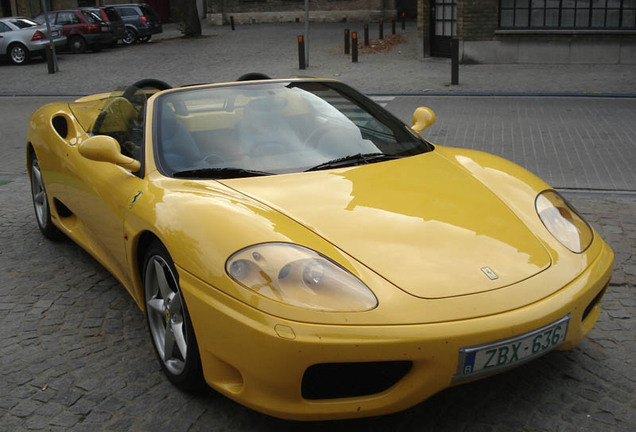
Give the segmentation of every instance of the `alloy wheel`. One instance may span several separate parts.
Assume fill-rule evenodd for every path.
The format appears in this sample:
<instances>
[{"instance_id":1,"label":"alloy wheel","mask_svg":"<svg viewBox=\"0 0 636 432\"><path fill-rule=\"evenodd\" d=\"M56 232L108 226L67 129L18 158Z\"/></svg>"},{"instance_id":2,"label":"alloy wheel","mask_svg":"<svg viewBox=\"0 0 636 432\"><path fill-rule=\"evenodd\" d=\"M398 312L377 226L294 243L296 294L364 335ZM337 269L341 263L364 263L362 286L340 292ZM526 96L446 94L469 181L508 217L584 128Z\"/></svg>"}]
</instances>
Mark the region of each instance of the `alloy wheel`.
<instances>
[{"instance_id":1,"label":"alloy wheel","mask_svg":"<svg viewBox=\"0 0 636 432\"><path fill-rule=\"evenodd\" d=\"M125 35L122 39L122 43L126 45L130 45L134 43L135 42L137 37L135 31L127 28L125 31Z\"/></svg>"},{"instance_id":2,"label":"alloy wheel","mask_svg":"<svg viewBox=\"0 0 636 432\"><path fill-rule=\"evenodd\" d=\"M164 258L159 255L153 255L147 262L144 281L147 314L151 335L159 356L165 367L169 372L175 375L181 374L185 368L188 352L188 341L187 322L184 316L183 300L175 277L170 267Z\"/></svg>"},{"instance_id":3,"label":"alloy wheel","mask_svg":"<svg viewBox=\"0 0 636 432\"><path fill-rule=\"evenodd\" d=\"M14 64L22 64L26 62L27 58L27 54L26 50L23 46L19 45L16 45L11 48L10 52L10 56L11 60Z\"/></svg>"},{"instance_id":4,"label":"alloy wheel","mask_svg":"<svg viewBox=\"0 0 636 432\"><path fill-rule=\"evenodd\" d=\"M37 221L40 227L45 227L47 224L47 218L49 214L48 202L43 180L38 160L34 159L31 166L31 183L32 195Z\"/></svg>"}]
</instances>

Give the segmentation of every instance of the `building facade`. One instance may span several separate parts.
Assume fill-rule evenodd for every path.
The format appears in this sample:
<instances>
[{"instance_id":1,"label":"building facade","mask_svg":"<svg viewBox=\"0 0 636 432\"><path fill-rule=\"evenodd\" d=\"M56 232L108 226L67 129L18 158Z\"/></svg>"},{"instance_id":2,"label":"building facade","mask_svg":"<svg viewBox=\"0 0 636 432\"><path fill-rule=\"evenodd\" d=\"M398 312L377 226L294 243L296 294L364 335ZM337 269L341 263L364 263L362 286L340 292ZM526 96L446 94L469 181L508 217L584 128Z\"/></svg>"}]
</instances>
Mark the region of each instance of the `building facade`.
<instances>
[{"instance_id":1,"label":"building facade","mask_svg":"<svg viewBox=\"0 0 636 432\"><path fill-rule=\"evenodd\" d=\"M213 24L221 24L228 23L231 16L235 22L240 24L262 22L299 22L305 20L305 0L207 0L208 6L208 17ZM309 0L309 8L311 12L310 20L318 22L375 21L394 18L396 13L396 0ZM418 0L412 0L413 6Z\"/></svg>"},{"instance_id":2,"label":"building facade","mask_svg":"<svg viewBox=\"0 0 636 432\"><path fill-rule=\"evenodd\" d=\"M309 0L310 20L326 22L370 22L393 19L404 14L417 22L420 57L451 57L451 39L458 38L460 60L465 63L581 63L636 64L636 0ZM215 25L229 24L231 17L236 24L267 22L300 22L305 20L305 0L198 0L200 16ZM3 15L33 16L40 13L40 0L0 0ZM124 3L132 0L46 0L52 9L58 9L108 3ZM144 0L159 11L164 21L169 19L169 11L177 7L180 0Z\"/></svg>"},{"instance_id":3,"label":"building facade","mask_svg":"<svg viewBox=\"0 0 636 432\"><path fill-rule=\"evenodd\" d=\"M59 10L80 7L110 4L137 3L146 3L153 7L158 13L165 23L169 18L170 8L170 0L145 0L141 1L129 0L44 0L48 10ZM41 0L0 0L2 7L0 11L0 16L17 16L34 17L38 15L42 12L42 4ZM200 8L205 9L204 4L205 0L199 0ZM201 17L205 17L204 13Z\"/></svg>"},{"instance_id":4,"label":"building facade","mask_svg":"<svg viewBox=\"0 0 636 432\"><path fill-rule=\"evenodd\" d=\"M579 63L636 64L636 0L418 0L418 27L424 56L450 56L450 38L457 37L459 41L460 58L463 62L498 63Z\"/></svg>"}]
</instances>

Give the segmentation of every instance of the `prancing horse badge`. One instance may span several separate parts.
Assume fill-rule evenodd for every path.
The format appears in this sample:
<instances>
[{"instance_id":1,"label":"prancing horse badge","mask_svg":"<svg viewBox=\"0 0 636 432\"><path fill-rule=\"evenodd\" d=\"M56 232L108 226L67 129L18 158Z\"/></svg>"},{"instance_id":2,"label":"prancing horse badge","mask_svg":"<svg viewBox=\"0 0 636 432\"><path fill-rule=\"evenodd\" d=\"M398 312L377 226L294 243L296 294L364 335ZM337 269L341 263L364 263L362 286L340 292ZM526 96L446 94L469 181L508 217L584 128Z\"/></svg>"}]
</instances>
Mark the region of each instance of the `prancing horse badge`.
<instances>
[{"instance_id":1,"label":"prancing horse badge","mask_svg":"<svg viewBox=\"0 0 636 432\"><path fill-rule=\"evenodd\" d=\"M490 280L494 280L498 279L498 275L490 268L488 267L484 267L480 269Z\"/></svg>"}]
</instances>

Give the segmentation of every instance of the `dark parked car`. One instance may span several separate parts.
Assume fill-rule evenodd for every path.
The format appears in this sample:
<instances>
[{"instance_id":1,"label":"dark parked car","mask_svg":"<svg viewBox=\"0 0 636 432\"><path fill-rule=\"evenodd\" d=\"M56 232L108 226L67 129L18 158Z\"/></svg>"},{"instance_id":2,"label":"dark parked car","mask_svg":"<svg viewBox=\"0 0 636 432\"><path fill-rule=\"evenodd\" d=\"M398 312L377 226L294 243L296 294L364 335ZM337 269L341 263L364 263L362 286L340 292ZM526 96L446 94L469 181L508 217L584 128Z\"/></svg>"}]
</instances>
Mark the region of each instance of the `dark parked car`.
<instances>
[{"instance_id":1,"label":"dark parked car","mask_svg":"<svg viewBox=\"0 0 636 432\"><path fill-rule=\"evenodd\" d=\"M107 7L102 7L94 6L92 7L84 7L80 9L84 10L88 10L93 12L100 16L105 22L109 25L114 37L113 44L127 36L126 33L124 22L119 14L115 8L111 6Z\"/></svg>"},{"instance_id":2,"label":"dark parked car","mask_svg":"<svg viewBox=\"0 0 636 432\"><path fill-rule=\"evenodd\" d=\"M143 4L122 4L108 5L115 8L121 16L126 28L126 36L121 40L125 44L131 44L137 42L146 42L150 40L151 36L162 32L162 26L158 16L151 6Z\"/></svg>"},{"instance_id":3,"label":"dark parked car","mask_svg":"<svg viewBox=\"0 0 636 432\"><path fill-rule=\"evenodd\" d=\"M74 53L84 53L88 47L94 51L100 51L103 47L112 43L114 36L110 26L97 14L88 10L73 9L69 10L49 11L50 23L62 26L63 30L63 35L67 37L68 41L68 48ZM42 14L33 19L39 23L45 23L45 16Z\"/></svg>"}]
</instances>

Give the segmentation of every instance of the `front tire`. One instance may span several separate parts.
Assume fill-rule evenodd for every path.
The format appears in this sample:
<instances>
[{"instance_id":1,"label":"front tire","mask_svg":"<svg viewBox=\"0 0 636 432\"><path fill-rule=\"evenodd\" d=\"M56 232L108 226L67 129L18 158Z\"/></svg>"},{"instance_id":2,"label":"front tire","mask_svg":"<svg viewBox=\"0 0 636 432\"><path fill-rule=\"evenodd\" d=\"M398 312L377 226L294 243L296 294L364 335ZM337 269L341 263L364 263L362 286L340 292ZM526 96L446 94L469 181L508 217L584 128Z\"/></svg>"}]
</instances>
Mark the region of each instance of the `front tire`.
<instances>
[{"instance_id":1,"label":"front tire","mask_svg":"<svg viewBox=\"0 0 636 432\"><path fill-rule=\"evenodd\" d=\"M30 175L32 199L34 207L37 222L40 230L45 237L51 240L58 240L64 236L59 229L52 223L48 199L44 182L38 160L33 153L31 160L30 169Z\"/></svg>"},{"instance_id":2,"label":"front tire","mask_svg":"<svg viewBox=\"0 0 636 432\"><path fill-rule=\"evenodd\" d=\"M19 43L14 43L9 47L8 52L10 61L15 65L23 65L29 62L30 57L30 53L28 49L23 45Z\"/></svg>"},{"instance_id":3,"label":"front tire","mask_svg":"<svg viewBox=\"0 0 636 432\"><path fill-rule=\"evenodd\" d=\"M202 372L199 352L193 328L178 280L178 275L173 262L166 248L160 242L155 242L150 246L145 255L143 273L144 295L147 321L153 345L161 366L164 372L172 383L182 389L191 391L200 389L204 382Z\"/></svg>"}]
</instances>

